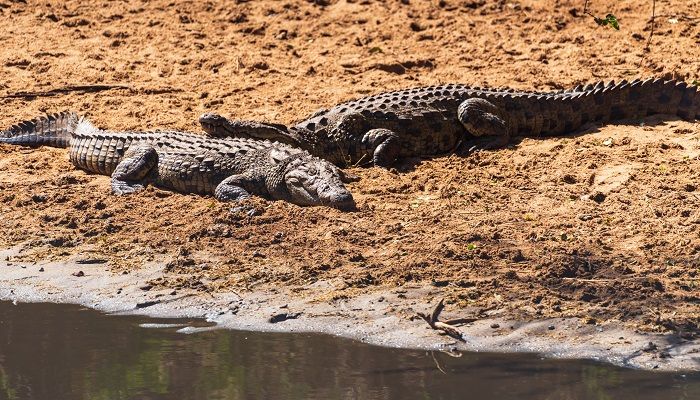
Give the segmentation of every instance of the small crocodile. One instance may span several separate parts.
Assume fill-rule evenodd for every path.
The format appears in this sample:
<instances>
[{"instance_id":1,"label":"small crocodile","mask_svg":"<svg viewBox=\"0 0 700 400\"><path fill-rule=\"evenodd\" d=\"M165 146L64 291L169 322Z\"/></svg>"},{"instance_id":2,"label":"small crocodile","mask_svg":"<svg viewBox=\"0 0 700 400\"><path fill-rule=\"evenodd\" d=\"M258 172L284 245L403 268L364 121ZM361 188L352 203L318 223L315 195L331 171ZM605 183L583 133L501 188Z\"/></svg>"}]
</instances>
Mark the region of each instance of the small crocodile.
<instances>
[{"instance_id":1,"label":"small crocodile","mask_svg":"<svg viewBox=\"0 0 700 400\"><path fill-rule=\"evenodd\" d=\"M91 123L71 112L64 112L20 123L0 133L0 143L30 146L45 146L69 148L71 161L76 167L91 172L111 176L112 191L116 194L125 194L138 191L150 184L182 192L210 195L221 201L234 201L246 198L253 194L276 200L284 200L300 205L323 205L346 210L353 209L355 204L351 194L342 183L349 180L340 169L327 161L313 156L304 150L275 142L241 138L215 139L202 135L173 131L135 132L114 132L97 129Z\"/></svg>"},{"instance_id":2,"label":"small crocodile","mask_svg":"<svg viewBox=\"0 0 700 400\"><path fill-rule=\"evenodd\" d=\"M383 93L343 103L326 110L321 110L309 118L288 128L280 125L248 121L232 121L212 112L199 117L203 128L212 137L258 137L285 142L302 148L339 166L370 164L387 167L400 158L433 156L452 152L462 143L473 144L472 148L487 149L504 146L514 137L536 137L561 135L574 132L590 123L603 123L643 117L654 114L667 114L690 120L700 119L700 93L697 88L675 80L649 79L641 80L591 84L557 92L534 92L472 87L460 84L450 84L409 89Z\"/></svg>"}]
</instances>

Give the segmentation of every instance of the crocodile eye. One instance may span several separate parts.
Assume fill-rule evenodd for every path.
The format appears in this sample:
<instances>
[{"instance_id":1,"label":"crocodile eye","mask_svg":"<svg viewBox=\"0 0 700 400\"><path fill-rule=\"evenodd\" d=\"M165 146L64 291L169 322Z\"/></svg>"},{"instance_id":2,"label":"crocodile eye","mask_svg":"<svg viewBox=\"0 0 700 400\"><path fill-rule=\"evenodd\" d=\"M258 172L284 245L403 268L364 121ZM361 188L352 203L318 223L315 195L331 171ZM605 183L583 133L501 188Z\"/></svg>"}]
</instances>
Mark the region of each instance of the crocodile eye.
<instances>
[{"instance_id":1,"label":"crocodile eye","mask_svg":"<svg viewBox=\"0 0 700 400\"><path fill-rule=\"evenodd\" d=\"M301 180L300 179L295 177L292 177L288 179L288 183L294 186L301 186L302 184Z\"/></svg>"}]
</instances>

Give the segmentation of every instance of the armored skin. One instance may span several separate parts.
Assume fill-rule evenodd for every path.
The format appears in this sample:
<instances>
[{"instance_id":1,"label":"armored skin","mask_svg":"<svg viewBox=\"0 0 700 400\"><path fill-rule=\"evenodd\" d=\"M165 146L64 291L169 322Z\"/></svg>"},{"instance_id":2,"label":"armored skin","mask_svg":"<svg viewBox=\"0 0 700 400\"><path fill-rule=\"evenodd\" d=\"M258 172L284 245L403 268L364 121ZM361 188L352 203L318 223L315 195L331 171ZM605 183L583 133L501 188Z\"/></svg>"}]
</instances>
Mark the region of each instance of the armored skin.
<instances>
[{"instance_id":1,"label":"armored skin","mask_svg":"<svg viewBox=\"0 0 700 400\"><path fill-rule=\"evenodd\" d=\"M37 147L44 145L69 149L71 162L78 168L90 172L111 176L111 184L114 194L127 194L143 189L146 185L151 184L181 192L211 195L222 201L234 201L246 198L253 194L275 200L284 200L298 205L311 206L321 205L347 210L353 209L356 203L342 181L348 179L339 168L300 149L273 141L238 138L217 139L195 134L173 131L135 132L115 132L100 130L84 119L71 112L64 112L20 123L0 133L0 143Z\"/></svg>"},{"instance_id":2,"label":"armored skin","mask_svg":"<svg viewBox=\"0 0 700 400\"><path fill-rule=\"evenodd\" d=\"M261 137L285 142L302 148L339 166L358 165L390 166L398 159L410 157L428 157L452 152L460 143L479 149L496 148L505 145L514 137L531 137L554 136L572 133L590 123L599 124L644 117L655 114L675 115L683 119L694 120L700 118L700 93L697 88L675 80L650 79L606 84L601 82L558 92L533 92L473 87L460 84L448 84L388 92L343 103L326 110L321 110L310 117L288 128L280 125L248 121L233 121L214 113L203 114L200 119L203 129L212 137Z\"/></svg>"}]
</instances>

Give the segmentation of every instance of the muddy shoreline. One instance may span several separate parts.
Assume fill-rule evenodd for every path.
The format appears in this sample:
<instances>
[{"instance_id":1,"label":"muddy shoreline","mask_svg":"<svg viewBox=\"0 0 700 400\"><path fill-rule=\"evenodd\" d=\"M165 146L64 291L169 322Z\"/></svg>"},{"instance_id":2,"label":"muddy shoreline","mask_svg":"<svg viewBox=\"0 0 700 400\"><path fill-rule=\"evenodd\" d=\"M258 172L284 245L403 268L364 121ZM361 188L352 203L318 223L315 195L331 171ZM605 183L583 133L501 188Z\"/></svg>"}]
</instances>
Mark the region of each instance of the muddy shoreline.
<instances>
[{"instance_id":1,"label":"muddy shoreline","mask_svg":"<svg viewBox=\"0 0 700 400\"><path fill-rule=\"evenodd\" d=\"M178 317L203 318L217 325L211 328L197 328L183 331L192 334L201 329L219 328L258 331L293 332L317 332L349 338L380 346L447 351L506 352L536 352L546 357L594 359L620 366L661 371L700 371L700 340L681 340L676 336L634 332L614 323L589 325L579 319L567 318L544 319L525 322L500 317L498 308L488 312L476 321L458 327L467 342L462 343L428 328L422 320L409 317L412 311L428 311L431 306L426 300L438 298L434 287L412 287L399 290L375 290L335 304L310 301L283 290L261 290L210 294L193 291L151 288L146 290L149 281L161 274L163 263L155 263L127 274L115 274L103 265L68 262L49 262L21 263L2 261L0 267L3 271L0 281L0 299L19 302L45 302L78 304L104 312L120 314L140 314L152 317ZM318 282L310 292L321 291L331 282ZM15 249L0 251L2 260L17 253ZM444 318L465 318L462 314L447 311ZM274 316L279 322L269 322Z\"/></svg>"}]
</instances>

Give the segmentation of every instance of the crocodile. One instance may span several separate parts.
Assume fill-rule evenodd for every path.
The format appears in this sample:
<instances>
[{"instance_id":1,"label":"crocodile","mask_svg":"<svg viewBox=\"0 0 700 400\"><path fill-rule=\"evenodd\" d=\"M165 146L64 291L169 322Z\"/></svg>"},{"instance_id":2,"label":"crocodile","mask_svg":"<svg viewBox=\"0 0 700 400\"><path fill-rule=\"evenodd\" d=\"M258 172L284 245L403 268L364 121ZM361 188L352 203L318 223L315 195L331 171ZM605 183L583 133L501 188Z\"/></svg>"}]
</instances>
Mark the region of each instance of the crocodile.
<instances>
[{"instance_id":1,"label":"crocodile","mask_svg":"<svg viewBox=\"0 0 700 400\"><path fill-rule=\"evenodd\" d=\"M72 112L63 112L20 123L0 133L0 143L37 147L43 145L69 149L71 162L78 168L89 172L111 176L111 190L119 195L140 191L149 184L181 192L211 195L221 201L239 201L253 194L275 200L283 200L303 206L323 205L349 211L355 207L353 197L344 184L351 180L336 166L301 149L276 142L241 138L215 139L196 134L176 131L162 131L142 132L135 131L115 132L98 129L85 119Z\"/></svg>"},{"instance_id":2,"label":"crocodile","mask_svg":"<svg viewBox=\"0 0 700 400\"><path fill-rule=\"evenodd\" d=\"M553 92L518 91L510 89L490 89L457 84L448 84L408 89L383 93L339 104L329 109L321 110L305 120L286 128L282 125L250 121L233 121L215 113L203 114L199 120L204 130L212 137L257 137L285 142L302 148L339 166L372 164L389 168L397 159L412 157L428 157L453 152L463 143L470 145L470 149L493 149L507 145L513 137L532 137L555 136L576 132L591 123L599 124L645 117L654 114L667 114L690 120L700 119L700 93L696 87L679 80L652 79L580 85L572 89Z\"/></svg>"}]
</instances>

